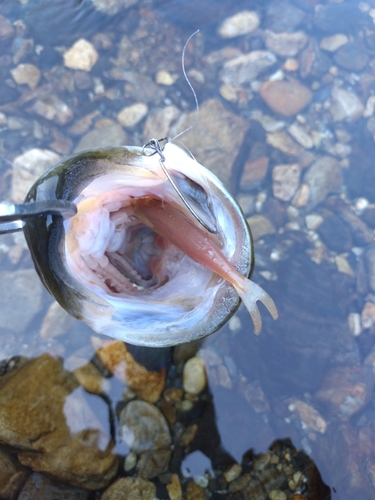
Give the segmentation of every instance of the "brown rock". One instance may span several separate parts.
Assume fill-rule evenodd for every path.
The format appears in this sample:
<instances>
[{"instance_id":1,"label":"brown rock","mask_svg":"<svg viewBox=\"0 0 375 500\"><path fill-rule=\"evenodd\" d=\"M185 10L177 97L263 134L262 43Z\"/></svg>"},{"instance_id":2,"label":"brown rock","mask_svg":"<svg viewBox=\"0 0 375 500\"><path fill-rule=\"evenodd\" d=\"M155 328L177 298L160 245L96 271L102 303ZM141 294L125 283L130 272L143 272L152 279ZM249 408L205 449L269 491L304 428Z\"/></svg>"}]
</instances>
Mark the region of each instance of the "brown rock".
<instances>
[{"instance_id":1,"label":"brown rock","mask_svg":"<svg viewBox=\"0 0 375 500\"><path fill-rule=\"evenodd\" d=\"M97 355L105 367L120 380L130 387L137 397L153 404L158 401L164 388L166 376L166 368L159 371L149 371L143 366L136 362L132 356L128 351L125 344L120 341L105 341L97 351Z\"/></svg>"},{"instance_id":2,"label":"brown rock","mask_svg":"<svg viewBox=\"0 0 375 500\"><path fill-rule=\"evenodd\" d=\"M122 477L115 482L102 494L101 500L156 500L156 487L152 482L138 477Z\"/></svg>"},{"instance_id":3,"label":"brown rock","mask_svg":"<svg viewBox=\"0 0 375 500\"><path fill-rule=\"evenodd\" d=\"M275 233L275 228L271 222L265 217L261 215L255 215L248 218L247 221L251 230L252 236L255 241L266 235Z\"/></svg>"},{"instance_id":4,"label":"brown rock","mask_svg":"<svg viewBox=\"0 0 375 500\"><path fill-rule=\"evenodd\" d=\"M196 159L206 167L213 171L228 188L233 178L232 169L235 160L246 133L249 127L249 123L242 118L228 110L217 99L212 99L205 102L200 109L199 116L199 120L182 138L184 145L192 152ZM197 114L194 112L184 116L178 125L178 131L180 132L190 126L194 121Z\"/></svg>"},{"instance_id":5,"label":"brown rock","mask_svg":"<svg viewBox=\"0 0 375 500\"><path fill-rule=\"evenodd\" d=\"M260 90L261 97L272 110L286 117L293 116L298 113L310 103L313 96L310 90L296 80L268 81L263 84Z\"/></svg>"},{"instance_id":6,"label":"brown rock","mask_svg":"<svg viewBox=\"0 0 375 500\"><path fill-rule=\"evenodd\" d=\"M78 144L75 149L75 153L76 152L103 147L110 146L119 146L123 145L127 143L127 136L121 125L110 122L104 124L100 126L95 129L90 131L83 136Z\"/></svg>"},{"instance_id":7,"label":"brown rock","mask_svg":"<svg viewBox=\"0 0 375 500\"><path fill-rule=\"evenodd\" d=\"M26 63L27 64L20 64L15 68L11 72L12 75L17 84L27 84L30 88L32 90L36 88L39 82L41 75L40 71L35 65Z\"/></svg>"},{"instance_id":8,"label":"brown rock","mask_svg":"<svg viewBox=\"0 0 375 500\"><path fill-rule=\"evenodd\" d=\"M71 487L63 484L59 484L38 473L33 473L29 478L21 492L17 500L87 500L89 493L88 491L78 488Z\"/></svg>"},{"instance_id":9,"label":"brown rock","mask_svg":"<svg viewBox=\"0 0 375 500\"><path fill-rule=\"evenodd\" d=\"M73 110L64 102L55 95L46 95L46 96L39 98L35 102L27 111L31 113L34 113L50 121L53 121L59 125L64 125L68 123L73 117Z\"/></svg>"},{"instance_id":10,"label":"brown rock","mask_svg":"<svg viewBox=\"0 0 375 500\"><path fill-rule=\"evenodd\" d=\"M6 500L15 500L18 496L18 494L30 474L30 471L21 465L17 460L15 456L8 452L0 448L0 498Z\"/></svg>"},{"instance_id":11,"label":"brown rock","mask_svg":"<svg viewBox=\"0 0 375 500\"><path fill-rule=\"evenodd\" d=\"M116 473L118 465L117 459L111 452L113 445L108 434L98 421L84 396L84 389L77 389L77 382L74 376L62 368L62 362L46 354L28 362L19 368L2 377L0 381L0 441L18 451L18 457L21 463L38 472L43 472L56 479L72 485L89 489L98 489L107 485ZM100 398L95 400L104 404Z\"/></svg>"},{"instance_id":12,"label":"brown rock","mask_svg":"<svg viewBox=\"0 0 375 500\"><path fill-rule=\"evenodd\" d=\"M261 157L254 160L248 160L245 164L240 183L241 189L246 190L250 190L259 187L259 186L265 177L268 169L269 159L266 155Z\"/></svg>"},{"instance_id":13,"label":"brown rock","mask_svg":"<svg viewBox=\"0 0 375 500\"><path fill-rule=\"evenodd\" d=\"M273 147L289 155L293 156L297 156L301 155L305 150L291 138L284 130L280 132L273 132L267 133L266 142Z\"/></svg>"}]
</instances>

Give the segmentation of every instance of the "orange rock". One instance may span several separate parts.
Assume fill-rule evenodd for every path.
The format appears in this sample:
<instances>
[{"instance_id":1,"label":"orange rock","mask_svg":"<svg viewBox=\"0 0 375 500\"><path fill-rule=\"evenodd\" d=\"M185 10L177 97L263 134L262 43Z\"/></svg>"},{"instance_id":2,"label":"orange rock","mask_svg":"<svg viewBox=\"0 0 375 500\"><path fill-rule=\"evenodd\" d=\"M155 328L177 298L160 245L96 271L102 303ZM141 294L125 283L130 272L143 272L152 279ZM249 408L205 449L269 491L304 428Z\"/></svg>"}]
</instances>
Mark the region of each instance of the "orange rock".
<instances>
[{"instance_id":1,"label":"orange rock","mask_svg":"<svg viewBox=\"0 0 375 500\"><path fill-rule=\"evenodd\" d=\"M164 388L166 377L166 370L165 368L160 371L149 371L143 366L136 362L126 348L126 344L120 341L104 341L101 347L97 350L97 354L104 366L120 380L127 384L137 397L147 402L154 403L158 401Z\"/></svg>"},{"instance_id":2,"label":"orange rock","mask_svg":"<svg viewBox=\"0 0 375 500\"><path fill-rule=\"evenodd\" d=\"M283 80L281 81L268 81L263 84L260 90L261 97L272 110L286 117L293 116L299 112L311 102L313 96L310 90L296 80Z\"/></svg>"}]
</instances>

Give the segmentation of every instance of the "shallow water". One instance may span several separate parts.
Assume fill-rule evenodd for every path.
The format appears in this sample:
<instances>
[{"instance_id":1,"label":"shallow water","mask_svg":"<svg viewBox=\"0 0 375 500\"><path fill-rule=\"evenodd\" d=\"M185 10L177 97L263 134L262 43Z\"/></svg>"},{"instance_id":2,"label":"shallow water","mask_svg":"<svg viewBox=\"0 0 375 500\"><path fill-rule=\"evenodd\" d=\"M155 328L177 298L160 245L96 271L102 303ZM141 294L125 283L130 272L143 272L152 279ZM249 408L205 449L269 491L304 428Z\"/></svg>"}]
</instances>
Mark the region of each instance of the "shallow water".
<instances>
[{"instance_id":1,"label":"shallow water","mask_svg":"<svg viewBox=\"0 0 375 500\"><path fill-rule=\"evenodd\" d=\"M50 498L52 489L63 498L99 498L112 499L110 486L118 477L143 477L155 485L158 498L327 498L348 499L375 498L375 407L373 403L375 368L375 196L374 179L375 2L300 0L265 2L186 1L174 0L119 2L119 13L100 13L91 1L33 0L0 4L0 192L3 200L22 201L33 181L51 165L77 151L108 145L142 145L152 137L172 136L194 121L194 98L181 72L181 53L186 39L199 28L186 51L186 70L199 100L201 121L181 138L200 162L213 170L236 196L250 224L255 242L254 280L267 290L279 308L279 320L274 322L262 307L263 329L259 337L254 336L251 320L243 305L221 330L197 345L184 345L172 350L146 350L116 346L113 352L88 327L61 312L37 277L22 234L0 236L0 326L2 333L0 356L3 377L0 381L0 458L13 461L14 471L24 464L14 491L0 490L0 498L25 498L31 490L36 498ZM190 357L203 358L209 384L195 396L184 391L183 371ZM95 64L73 70L63 56L80 38L87 39ZM147 104L147 114L132 123L119 112L135 103ZM144 449L120 429L134 430L135 420L143 421ZM247 9L253 13L233 21L225 31L222 22ZM92 472L75 477L71 469L83 467L91 459ZM162 410L155 414L137 402L144 400ZM43 482L46 496L35 496L36 482ZM46 428L41 413L50 415L55 429ZM228 476L234 463L242 465L236 478ZM48 150L43 156L29 157L33 148ZM62 358L65 371L45 353ZM95 432L90 445L81 436ZM84 456L85 445L91 450L93 459ZM154 444L159 435L163 444Z\"/></svg>"}]
</instances>

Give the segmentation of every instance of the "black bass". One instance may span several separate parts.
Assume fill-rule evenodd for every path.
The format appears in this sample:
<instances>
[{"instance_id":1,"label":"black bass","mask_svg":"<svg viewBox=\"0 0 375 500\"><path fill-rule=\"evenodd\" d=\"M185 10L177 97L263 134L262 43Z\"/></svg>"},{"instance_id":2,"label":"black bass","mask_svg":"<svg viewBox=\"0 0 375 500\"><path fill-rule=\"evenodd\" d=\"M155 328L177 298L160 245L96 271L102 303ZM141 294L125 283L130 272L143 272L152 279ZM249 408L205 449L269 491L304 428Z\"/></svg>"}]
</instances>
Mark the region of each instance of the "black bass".
<instances>
[{"instance_id":1,"label":"black bass","mask_svg":"<svg viewBox=\"0 0 375 500\"><path fill-rule=\"evenodd\" d=\"M63 199L77 203L78 213L69 220L56 215L27 218L24 231L36 269L45 286L67 312L90 325L93 330L133 344L154 347L162 347L196 340L212 333L225 323L238 307L241 298L252 316L256 334L261 330L261 320L256 300L262 301L273 317L277 317L276 307L267 293L247 278L253 267L253 253L251 235L241 210L219 180L210 172L172 143L167 143L163 151L165 167L200 218L216 228L215 235L208 232L193 216L183 203L161 167L158 153L147 157L142 148L131 147L107 148L83 152L55 166L35 183L26 197L27 202L49 199Z\"/></svg>"}]
</instances>

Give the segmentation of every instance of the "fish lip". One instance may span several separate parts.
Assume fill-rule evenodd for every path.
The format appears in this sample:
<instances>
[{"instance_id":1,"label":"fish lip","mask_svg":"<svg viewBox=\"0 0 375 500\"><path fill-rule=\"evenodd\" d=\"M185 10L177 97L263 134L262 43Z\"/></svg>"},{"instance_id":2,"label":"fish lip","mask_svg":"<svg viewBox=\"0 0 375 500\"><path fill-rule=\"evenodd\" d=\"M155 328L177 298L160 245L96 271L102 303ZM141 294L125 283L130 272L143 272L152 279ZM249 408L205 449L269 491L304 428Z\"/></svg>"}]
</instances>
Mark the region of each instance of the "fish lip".
<instances>
[{"instance_id":1,"label":"fish lip","mask_svg":"<svg viewBox=\"0 0 375 500\"><path fill-rule=\"evenodd\" d=\"M45 284L64 308L74 316L80 319L85 316L85 305L81 297L86 295L89 304L101 304L105 310L105 301L100 297L87 291L84 287L56 265L54 253L58 247L63 259L63 253L61 249L61 240L52 245L53 238L60 238L58 229L64 234L62 218L52 216L48 222L46 217L42 217L38 220L28 220L25 229L25 235L36 266ZM223 281L216 294L212 307L207 315L192 327L176 328L172 320L157 331L143 328L136 329L121 327L115 322L102 327L100 332L136 345L155 347L164 347L200 339L219 329L238 308L240 301L237 294L229 283ZM99 154L103 169L115 158L119 165L127 162L137 169L144 161L141 148L125 146L121 148L104 148L97 150L82 152L59 164L39 179L30 191L27 197L29 201L47 196L74 200L81 188L71 183L83 176L81 185L87 186L89 182L87 176L83 175L82 165L87 165ZM214 174L204 169L214 194L220 199L228 215L236 229L236 247L231 258L237 270L245 276L249 276L253 266L253 251L251 234L244 216L237 203ZM181 155L187 156L184 151L172 144L168 144L166 154L167 160L173 160L175 152L178 164ZM96 330L95 322L90 322L90 318L84 317L86 322ZM95 173L91 172L91 180Z\"/></svg>"}]
</instances>

